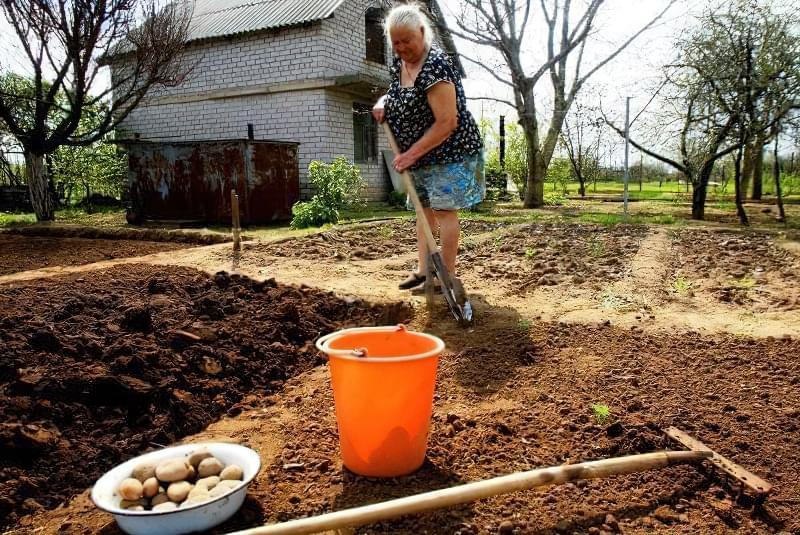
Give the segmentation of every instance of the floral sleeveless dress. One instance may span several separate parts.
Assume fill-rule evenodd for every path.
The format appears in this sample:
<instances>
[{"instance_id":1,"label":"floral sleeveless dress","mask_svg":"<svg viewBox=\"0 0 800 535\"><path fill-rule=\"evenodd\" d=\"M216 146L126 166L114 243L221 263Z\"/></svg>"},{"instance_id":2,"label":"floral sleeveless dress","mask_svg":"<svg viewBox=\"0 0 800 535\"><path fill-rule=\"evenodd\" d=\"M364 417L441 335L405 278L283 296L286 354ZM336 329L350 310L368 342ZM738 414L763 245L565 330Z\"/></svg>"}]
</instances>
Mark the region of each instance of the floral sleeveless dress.
<instances>
[{"instance_id":1,"label":"floral sleeveless dress","mask_svg":"<svg viewBox=\"0 0 800 535\"><path fill-rule=\"evenodd\" d=\"M438 82L451 82L456 88L458 120L458 127L443 143L426 154L409 169L423 206L439 210L455 210L470 207L481 202L485 196L485 185L483 145L478 126L467 108L465 94L459 73L445 53L435 46L430 51L412 87L400 86L401 59L395 56L391 69L391 82L384 107L386 119L402 151L408 150L434 124L434 116L427 100L427 92Z\"/></svg>"}]
</instances>

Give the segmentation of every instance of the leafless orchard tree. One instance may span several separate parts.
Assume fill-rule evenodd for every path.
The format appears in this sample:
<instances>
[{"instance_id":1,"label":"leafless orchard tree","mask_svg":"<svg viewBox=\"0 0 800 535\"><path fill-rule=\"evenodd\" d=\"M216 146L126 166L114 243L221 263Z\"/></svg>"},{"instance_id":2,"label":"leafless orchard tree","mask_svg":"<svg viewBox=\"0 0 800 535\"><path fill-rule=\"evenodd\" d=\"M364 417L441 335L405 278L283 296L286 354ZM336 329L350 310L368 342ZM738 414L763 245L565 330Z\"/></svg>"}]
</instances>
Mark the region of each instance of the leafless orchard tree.
<instances>
[{"instance_id":1,"label":"leafless orchard tree","mask_svg":"<svg viewBox=\"0 0 800 535\"><path fill-rule=\"evenodd\" d=\"M457 28L449 28L453 34L475 44L497 50L505 64L500 70L479 58L460 57L485 69L500 83L513 89L514 102L496 99L516 109L520 123L525 133L528 152L528 173L524 203L526 207L537 207L543 205L543 188L547 169L559 138L564 120L577 95L588 79L613 59L645 31L653 26L676 1L671 0L664 10L605 57L590 66L584 65L584 53L589 36L596 28L596 18L606 0L588 0L579 7L570 0L461 0L461 12L455 21ZM541 17L547 28L547 60L530 72L524 65L524 39L530 23L535 17ZM543 136L537 120L538 109L534 89L545 75L549 78L553 92L553 108Z\"/></svg>"},{"instance_id":2,"label":"leafless orchard tree","mask_svg":"<svg viewBox=\"0 0 800 535\"><path fill-rule=\"evenodd\" d=\"M667 100L683 123L678 137L680 158L674 159L658 153L636 140L630 140L636 148L682 172L692 185L692 219L703 219L708 184L716 163L727 155L736 152L734 160L737 212L742 223L747 225L747 218L742 206L747 146L753 143L762 144L778 135L780 122L800 106L800 36L797 32L797 17L793 14L778 14L769 9L769 3L762 0L737 0L706 11L700 19L698 27L679 44L679 59L665 69ZM611 125L622 136L622 128Z\"/></svg>"},{"instance_id":3,"label":"leafless orchard tree","mask_svg":"<svg viewBox=\"0 0 800 535\"><path fill-rule=\"evenodd\" d=\"M586 184L588 180L596 181L599 170L600 130L596 118L596 114L589 108L578 101L565 119L561 134L561 140L567 153L573 171L579 183L579 195L584 198L586 194Z\"/></svg>"},{"instance_id":4,"label":"leafless orchard tree","mask_svg":"<svg viewBox=\"0 0 800 535\"><path fill-rule=\"evenodd\" d=\"M17 39L17 49L32 73L32 84L19 90L0 89L0 119L24 149L31 198L38 220L53 220L54 206L49 191L45 157L62 145L88 145L100 139L115 128L139 103L153 87L178 85L190 70L178 60L188 36L188 27L191 14L188 4L174 3L162 9L155 0L0 0L0 10L11 26ZM123 75L114 78L110 86L93 94L102 71L112 61L123 61L126 66ZM85 116L90 109L93 116L89 121Z\"/></svg>"}]
</instances>

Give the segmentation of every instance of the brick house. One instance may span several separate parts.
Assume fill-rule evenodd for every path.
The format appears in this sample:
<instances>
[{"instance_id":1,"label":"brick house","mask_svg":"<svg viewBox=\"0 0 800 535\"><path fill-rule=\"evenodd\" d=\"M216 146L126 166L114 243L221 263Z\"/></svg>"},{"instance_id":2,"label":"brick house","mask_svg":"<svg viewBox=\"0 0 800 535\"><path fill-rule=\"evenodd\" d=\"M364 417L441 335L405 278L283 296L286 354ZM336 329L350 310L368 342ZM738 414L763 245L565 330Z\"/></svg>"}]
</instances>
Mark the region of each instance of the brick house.
<instances>
[{"instance_id":1,"label":"brick house","mask_svg":"<svg viewBox=\"0 0 800 535\"><path fill-rule=\"evenodd\" d=\"M386 63L391 59L383 37L381 2L360 0L196 0L184 59L195 67L183 85L150 94L119 128L118 137L156 142L225 140L246 138L250 124L255 140L279 140L299 143L297 157L299 164L301 198L308 198L312 192L307 183L307 169L310 161L316 159L327 161L342 155L358 164L367 183L367 193L370 200L384 200L391 186L380 151L388 147L382 131L371 118L368 110L388 85L389 79ZM443 26L438 29L447 50L454 52L452 40ZM441 14L435 1L429 4L434 13Z\"/></svg>"}]
</instances>

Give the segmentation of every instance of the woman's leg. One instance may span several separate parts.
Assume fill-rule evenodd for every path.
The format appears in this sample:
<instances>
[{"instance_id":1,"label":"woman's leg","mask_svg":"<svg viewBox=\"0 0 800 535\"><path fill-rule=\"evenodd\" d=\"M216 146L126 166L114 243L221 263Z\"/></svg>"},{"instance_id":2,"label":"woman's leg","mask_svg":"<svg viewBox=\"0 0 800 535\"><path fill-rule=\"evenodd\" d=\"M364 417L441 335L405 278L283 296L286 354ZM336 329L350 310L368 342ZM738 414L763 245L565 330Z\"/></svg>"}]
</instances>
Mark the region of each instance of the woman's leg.
<instances>
[{"instance_id":1,"label":"woman's leg","mask_svg":"<svg viewBox=\"0 0 800 535\"><path fill-rule=\"evenodd\" d=\"M427 249L427 244L423 228L421 219L417 217L417 223L416 227L417 233L418 257L418 262L417 273L424 275L426 272L426 267L430 254ZM434 237L436 236L437 229L438 225L437 216L431 208L424 208L424 213Z\"/></svg>"},{"instance_id":2,"label":"woman's leg","mask_svg":"<svg viewBox=\"0 0 800 535\"><path fill-rule=\"evenodd\" d=\"M439 224L440 240L442 255L445 265L451 276L455 276L456 270L456 258L459 244L460 230L457 210L439 210L435 212L435 216Z\"/></svg>"}]
</instances>

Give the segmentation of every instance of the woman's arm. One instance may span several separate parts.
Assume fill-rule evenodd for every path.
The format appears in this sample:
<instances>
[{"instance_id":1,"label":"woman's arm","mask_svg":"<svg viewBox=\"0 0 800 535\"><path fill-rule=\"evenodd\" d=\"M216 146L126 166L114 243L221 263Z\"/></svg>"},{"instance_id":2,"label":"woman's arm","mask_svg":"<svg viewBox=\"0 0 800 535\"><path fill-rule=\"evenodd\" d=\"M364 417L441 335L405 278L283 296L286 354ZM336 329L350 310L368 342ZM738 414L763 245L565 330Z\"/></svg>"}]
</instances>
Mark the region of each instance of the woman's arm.
<instances>
[{"instance_id":1,"label":"woman's arm","mask_svg":"<svg viewBox=\"0 0 800 535\"><path fill-rule=\"evenodd\" d=\"M456 92L454 84L446 81L439 81L426 92L428 102L434 116L434 122L424 135L405 152L395 157L394 166L398 171L402 171L410 167L426 154L444 142L458 127L458 118Z\"/></svg>"}]
</instances>

